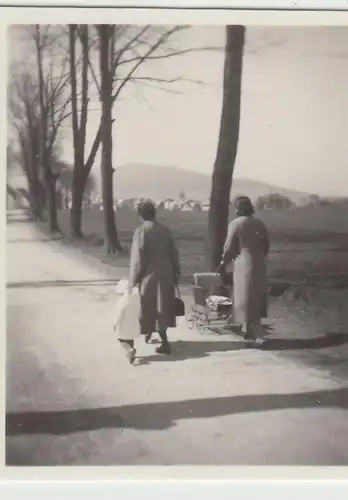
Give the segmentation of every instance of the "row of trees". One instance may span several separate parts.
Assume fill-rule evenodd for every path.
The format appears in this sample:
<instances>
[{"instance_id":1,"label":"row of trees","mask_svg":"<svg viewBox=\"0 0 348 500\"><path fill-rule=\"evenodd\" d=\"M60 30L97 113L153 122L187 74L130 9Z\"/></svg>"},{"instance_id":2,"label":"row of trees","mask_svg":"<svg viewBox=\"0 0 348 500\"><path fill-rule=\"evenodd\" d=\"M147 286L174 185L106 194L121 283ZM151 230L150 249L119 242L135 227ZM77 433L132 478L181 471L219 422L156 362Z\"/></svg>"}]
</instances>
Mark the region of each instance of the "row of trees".
<instances>
[{"instance_id":1,"label":"row of trees","mask_svg":"<svg viewBox=\"0 0 348 500\"><path fill-rule=\"evenodd\" d=\"M160 78L145 72L148 61L167 59L190 51L191 49L175 49L172 45L176 34L188 26L159 27L150 25L143 26L125 25L33 25L22 27L23 33L36 56L29 61L16 63L11 69L11 78L8 95L9 99L10 121L18 148L16 152L20 158L20 163L27 178L30 203L34 217L41 219L46 218L51 233L59 231L57 212L57 183L60 173L55 167L60 154L60 143L65 129L70 128L73 140L74 160L72 175L72 201L70 225L72 234L77 238L82 238L82 201L90 173L100 149L101 156L101 176L105 238L105 249L109 254L122 249L118 238L113 207L112 127L115 120L113 111L125 88L132 84L147 84L168 85L183 79L179 77L171 78ZM89 120L93 99L101 104L100 121L88 152L86 146Z\"/></svg>"},{"instance_id":2,"label":"row of trees","mask_svg":"<svg viewBox=\"0 0 348 500\"><path fill-rule=\"evenodd\" d=\"M11 125L18 145L17 153L28 181L29 197L33 215L39 219L47 218L49 229L52 233L59 231L57 212L57 181L61 173L57 166L60 154L60 146L67 119L73 139L74 157L71 186L72 200L70 223L71 233L77 238L82 238L82 202L87 183L98 153L101 148L101 182L103 205L105 251L110 254L122 249L117 233L113 203L113 177L114 169L112 163L113 141L112 127L118 116L113 113L115 105L126 87L134 83L172 84L183 78L159 78L143 71L149 61L169 58L198 49L183 48L175 49L171 43L177 33L189 27L185 26L168 27L121 25L31 25L23 28L36 57L26 65L21 63L12 68L12 76L8 92ZM226 26L225 62L223 82L223 104L217 153L213 171L211 199L209 215L209 258L211 267L215 268L221 257L222 247L226 236L231 186L239 135L241 86L245 30L244 26ZM86 147L87 127L91 111L91 103L96 97L101 106L100 121L88 152Z\"/></svg>"}]
</instances>

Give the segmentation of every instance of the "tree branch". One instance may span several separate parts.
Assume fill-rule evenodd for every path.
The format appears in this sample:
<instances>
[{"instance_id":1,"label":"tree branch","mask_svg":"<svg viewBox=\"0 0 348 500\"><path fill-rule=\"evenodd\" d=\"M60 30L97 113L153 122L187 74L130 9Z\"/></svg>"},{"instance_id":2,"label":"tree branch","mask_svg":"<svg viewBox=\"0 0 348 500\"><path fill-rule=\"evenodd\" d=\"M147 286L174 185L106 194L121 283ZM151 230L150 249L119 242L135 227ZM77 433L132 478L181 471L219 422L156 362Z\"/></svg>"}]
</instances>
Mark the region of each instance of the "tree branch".
<instances>
[{"instance_id":1,"label":"tree branch","mask_svg":"<svg viewBox=\"0 0 348 500\"><path fill-rule=\"evenodd\" d=\"M73 140L74 152L74 162L76 165L77 140L79 133L79 128L77 108L77 92L76 69L76 52L75 48L76 36L76 24L70 24L69 27L69 41L70 63L70 85L71 89L72 125Z\"/></svg>"},{"instance_id":2,"label":"tree branch","mask_svg":"<svg viewBox=\"0 0 348 500\"><path fill-rule=\"evenodd\" d=\"M93 64L90 58L90 56L88 53L88 62L89 68L91 72L92 78L97 89L99 95L100 95L101 89L98 80L95 70L93 66Z\"/></svg>"},{"instance_id":3,"label":"tree branch","mask_svg":"<svg viewBox=\"0 0 348 500\"><path fill-rule=\"evenodd\" d=\"M185 49L168 52L164 54L154 55L148 55L146 60L160 60L187 54L204 51L219 51L222 49L215 47L211 47L207 46L207 47ZM120 61L119 65L129 64L138 61L143 57L138 54L136 57L129 59Z\"/></svg>"},{"instance_id":4,"label":"tree branch","mask_svg":"<svg viewBox=\"0 0 348 500\"><path fill-rule=\"evenodd\" d=\"M96 155L98 151L101 141L101 125L99 125L99 127L93 142L89 156L85 164L84 169L87 178L89 174L94 163Z\"/></svg>"},{"instance_id":5,"label":"tree branch","mask_svg":"<svg viewBox=\"0 0 348 500\"><path fill-rule=\"evenodd\" d=\"M81 84L82 88L81 103L81 115L79 135L79 154L81 155L82 161L84 161L85 151L85 143L86 133L88 114L88 91L89 87L88 82L88 63L89 55L88 32L88 25L83 25L80 29L79 33L82 47L82 72L81 77L82 81Z\"/></svg>"},{"instance_id":6,"label":"tree branch","mask_svg":"<svg viewBox=\"0 0 348 500\"><path fill-rule=\"evenodd\" d=\"M157 85L153 85L145 81L138 82L138 84L142 85L144 88L144 86L149 88L158 90L169 93L170 94L180 95L184 95L185 93L182 91L177 90L166 87L161 86ZM136 83L132 81L134 80L130 80L129 83Z\"/></svg>"},{"instance_id":7,"label":"tree branch","mask_svg":"<svg viewBox=\"0 0 348 500\"><path fill-rule=\"evenodd\" d=\"M117 56L115 59L114 64L111 69L112 76L113 75L114 75L117 68L123 55L127 52L134 43L139 40L139 38L145 34L149 29L152 25L146 25L139 33L129 40L129 41L123 48L118 51Z\"/></svg>"},{"instance_id":8,"label":"tree branch","mask_svg":"<svg viewBox=\"0 0 348 500\"><path fill-rule=\"evenodd\" d=\"M145 54L138 59L135 65L124 79L118 88L113 96L113 102L115 101L124 87L127 83L132 77L135 72L145 61L149 59L152 54L176 32L177 32L180 27L174 27L173 29L169 30L160 36L157 42L152 45Z\"/></svg>"},{"instance_id":9,"label":"tree branch","mask_svg":"<svg viewBox=\"0 0 348 500\"><path fill-rule=\"evenodd\" d=\"M198 84L202 85L206 85L206 82L198 80L182 77L171 78L167 79L165 78L149 77L151 76L145 77L146 76L142 77L132 77L128 80L131 81L144 81L164 83L170 84L175 83L181 82L186 83ZM123 81L123 79L118 79L115 81Z\"/></svg>"}]
</instances>

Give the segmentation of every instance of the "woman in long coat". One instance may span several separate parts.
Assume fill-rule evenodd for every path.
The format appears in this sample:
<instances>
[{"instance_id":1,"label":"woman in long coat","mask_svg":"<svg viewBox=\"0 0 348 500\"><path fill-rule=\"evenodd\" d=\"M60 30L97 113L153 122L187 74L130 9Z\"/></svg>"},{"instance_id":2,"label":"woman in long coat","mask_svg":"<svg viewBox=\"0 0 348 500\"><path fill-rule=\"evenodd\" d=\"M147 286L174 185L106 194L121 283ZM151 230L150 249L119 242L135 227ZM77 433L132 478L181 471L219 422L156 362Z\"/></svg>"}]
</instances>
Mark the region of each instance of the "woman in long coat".
<instances>
[{"instance_id":1,"label":"woman in long coat","mask_svg":"<svg viewBox=\"0 0 348 500\"><path fill-rule=\"evenodd\" d=\"M242 330L246 338L256 341L261 340L263 335L261 319L267 317L267 277L266 260L269 250L269 241L268 230L262 221L254 216L254 209L249 197L238 197L235 203L236 217L229 225L228 233L224 247L222 263L222 269L233 261L233 298L234 320L242 325Z\"/></svg>"},{"instance_id":2,"label":"woman in long coat","mask_svg":"<svg viewBox=\"0 0 348 500\"><path fill-rule=\"evenodd\" d=\"M150 340L152 333L158 332L163 343L155 350L161 354L169 354L171 351L167 336L167 328L176 327L175 306L175 291L180 273L179 255L171 232L168 228L156 221L156 210L153 202L147 201L139 206L138 211L143 223L134 233L131 255L129 287L139 286L141 297L141 314L140 321L142 334L146 336L146 342Z\"/></svg>"}]
</instances>

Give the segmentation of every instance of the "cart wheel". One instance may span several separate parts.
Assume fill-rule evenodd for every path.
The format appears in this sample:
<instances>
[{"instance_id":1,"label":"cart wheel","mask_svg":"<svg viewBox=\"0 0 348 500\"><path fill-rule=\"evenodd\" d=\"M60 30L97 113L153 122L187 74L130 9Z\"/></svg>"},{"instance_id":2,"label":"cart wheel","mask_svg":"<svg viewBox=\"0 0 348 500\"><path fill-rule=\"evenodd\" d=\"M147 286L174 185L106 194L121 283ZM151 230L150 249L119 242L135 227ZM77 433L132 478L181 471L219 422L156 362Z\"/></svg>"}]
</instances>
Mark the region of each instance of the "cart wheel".
<instances>
[{"instance_id":1,"label":"cart wheel","mask_svg":"<svg viewBox=\"0 0 348 500\"><path fill-rule=\"evenodd\" d=\"M205 313L201 313L198 317L196 323L197 328L199 332L199 333L204 334L206 330L207 323L208 317Z\"/></svg>"},{"instance_id":2,"label":"cart wheel","mask_svg":"<svg viewBox=\"0 0 348 500\"><path fill-rule=\"evenodd\" d=\"M194 328L196 320L195 318L195 314L193 312L186 314L186 320L188 328L191 330Z\"/></svg>"},{"instance_id":3,"label":"cart wheel","mask_svg":"<svg viewBox=\"0 0 348 500\"><path fill-rule=\"evenodd\" d=\"M195 325L198 330L200 329L201 325L201 315L199 314L197 314L196 317Z\"/></svg>"}]
</instances>

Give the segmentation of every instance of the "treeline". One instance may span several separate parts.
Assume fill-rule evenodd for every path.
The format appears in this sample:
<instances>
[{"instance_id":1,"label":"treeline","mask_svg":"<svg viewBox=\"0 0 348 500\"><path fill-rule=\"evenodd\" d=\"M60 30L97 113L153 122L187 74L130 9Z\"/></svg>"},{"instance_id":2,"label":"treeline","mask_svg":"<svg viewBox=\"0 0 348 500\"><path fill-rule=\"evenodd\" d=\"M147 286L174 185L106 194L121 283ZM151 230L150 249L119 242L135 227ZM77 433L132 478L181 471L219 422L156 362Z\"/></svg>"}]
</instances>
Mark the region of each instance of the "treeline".
<instances>
[{"instance_id":1,"label":"treeline","mask_svg":"<svg viewBox=\"0 0 348 500\"><path fill-rule=\"evenodd\" d=\"M116 103L123 95L125 88L133 84L166 86L185 79L177 77L169 78L159 78L147 70L149 61L172 58L196 49L175 47L175 36L189 26L182 26L88 25L24 25L15 27L26 44L25 59L12 63L8 88L8 106L11 131L8 146L8 155L19 163L27 179L30 206L34 217L47 222L51 234L60 231L57 213L60 197L59 180L62 174L61 149L65 134L72 134L74 154L70 187L71 193L70 226L71 234L77 238L82 238L82 207L92 168L99 153L101 160L101 184L104 220L104 245L106 253L113 253L122 249L117 233L113 205L113 172L112 158L113 150L112 130L114 121L113 112ZM93 103L98 102L99 122L92 138L87 141Z\"/></svg>"},{"instance_id":2,"label":"treeline","mask_svg":"<svg viewBox=\"0 0 348 500\"><path fill-rule=\"evenodd\" d=\"M118 117L113 111L117 102L123 97L125 89L134 84L167 86L186 79L173 75L169 78L158 77L150 72L146 62L164 60L194 51L210 49L212 47L175 47L176 35L191 27L187 26L176 26L166 27L154 25L139 26L129 25L71 25L29 25L20 27L27 39L26 59L12 68L8 91L11 129L15 136L21 164L28 181L30 203L34 217L47 220L51 232L59 231L57 212L57 183L60 173L54 167L59 156L63 130L72 135L74 152L71 191L70 227L73 237L82 238L82 204L88 178L99 151L101 158L101 190L104 224L104 249L108 254L123 250L117 233L113 203L113 124ZM226 237L233 175L239 140L242 76L246 30L244 26L230 25L225 27L224 67L222 85L222 108L216 156L213 168L207 240L208 263L211 269L215 269L220 261L223 245ZM100 119L92 140L86 141L91 111L90 103L98 100ZM275 42L262 40L259 46L249 47L250 52L256 54ZM34 57L28 57L30 45Z\"/></svg>"}]
</instances>

